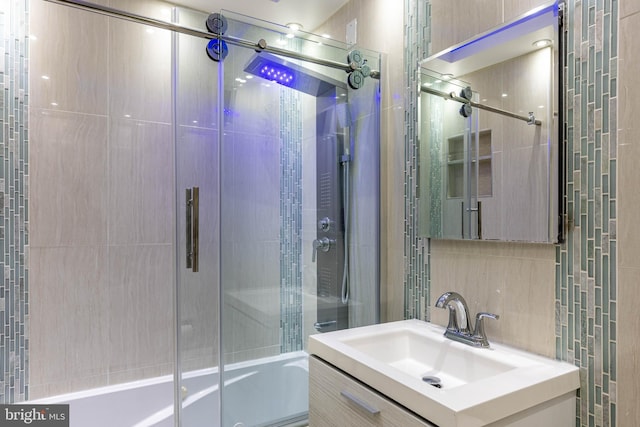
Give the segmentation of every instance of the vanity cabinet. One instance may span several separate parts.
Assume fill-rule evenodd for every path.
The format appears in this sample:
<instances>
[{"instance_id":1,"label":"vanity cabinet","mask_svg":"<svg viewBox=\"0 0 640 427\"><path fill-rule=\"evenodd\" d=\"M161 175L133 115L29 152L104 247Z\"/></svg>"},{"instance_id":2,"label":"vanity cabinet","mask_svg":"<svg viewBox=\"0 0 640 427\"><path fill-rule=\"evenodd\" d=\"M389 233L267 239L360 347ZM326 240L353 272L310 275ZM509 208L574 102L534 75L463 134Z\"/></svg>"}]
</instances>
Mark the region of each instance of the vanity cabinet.
<instances>
[{"instance_id":1,"label":"vanity cabinet","mask_svg":"<svg viewBox=\"0 0 640 427\"><path fill-rule=\"evenodd\" d=\"M438 427L411 412L355 379L345 374L319 358L313 356L309 357L310 389L309 427L352 427L373 426L396 427Z\"/></svg>"}]
</instances>

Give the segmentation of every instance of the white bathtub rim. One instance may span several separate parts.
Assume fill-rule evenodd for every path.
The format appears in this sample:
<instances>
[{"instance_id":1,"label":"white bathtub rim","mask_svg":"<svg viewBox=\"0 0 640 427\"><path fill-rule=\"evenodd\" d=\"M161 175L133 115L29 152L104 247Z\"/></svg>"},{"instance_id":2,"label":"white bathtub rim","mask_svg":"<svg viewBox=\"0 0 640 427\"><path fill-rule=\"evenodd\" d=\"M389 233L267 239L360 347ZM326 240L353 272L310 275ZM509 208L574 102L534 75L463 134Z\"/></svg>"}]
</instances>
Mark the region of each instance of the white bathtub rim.
<instances>
[{"instance_id":1,"label":"white bathtub rim","mask_svg":"<svg viewBox=\"0 0 640 427\"><path fill-rule=\"evenodd\" d=\"M69 401L74 401L87 398L92 398L97 396L166 383L173 382L174 378L174 374L170 374L161 376L105 386L31 400L24 403L33 404L48 404L63 403ZM304 350L294 352L286 353L279 355L235 363L227 365L226 370L231 370L251 367L272 362L281 362L287 359L306 359L307 354ZM186 372L182 374L183 379L188 379L198 377L218 374L219 367L211 367ZM295 360L287 364L291 366L294 365L304 368L305 361ZM308 370L308 361L307 366L306 370Z\"/></svg>"}]
</instances>

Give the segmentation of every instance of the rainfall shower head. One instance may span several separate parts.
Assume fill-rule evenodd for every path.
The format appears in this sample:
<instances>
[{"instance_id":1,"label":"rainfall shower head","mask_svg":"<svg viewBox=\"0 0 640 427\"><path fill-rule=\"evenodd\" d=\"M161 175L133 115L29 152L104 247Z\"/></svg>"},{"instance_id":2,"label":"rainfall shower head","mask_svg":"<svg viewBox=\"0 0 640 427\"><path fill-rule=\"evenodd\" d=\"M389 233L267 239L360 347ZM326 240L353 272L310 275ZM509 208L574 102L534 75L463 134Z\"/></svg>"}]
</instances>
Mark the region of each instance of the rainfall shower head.
<instances>
[{"instance_id":1,"label":"rainfall shower head","mask_svg":"<svg viewBox=\"0 0 640 427\"><path fill-rule=\"evenodd\" d=\"M294 89L316 97L338 87L346 89L346 84L343 83L274 55L263 52L253 54L253 56L243 71L265 79Z\"/></svg>"}]
</instances>

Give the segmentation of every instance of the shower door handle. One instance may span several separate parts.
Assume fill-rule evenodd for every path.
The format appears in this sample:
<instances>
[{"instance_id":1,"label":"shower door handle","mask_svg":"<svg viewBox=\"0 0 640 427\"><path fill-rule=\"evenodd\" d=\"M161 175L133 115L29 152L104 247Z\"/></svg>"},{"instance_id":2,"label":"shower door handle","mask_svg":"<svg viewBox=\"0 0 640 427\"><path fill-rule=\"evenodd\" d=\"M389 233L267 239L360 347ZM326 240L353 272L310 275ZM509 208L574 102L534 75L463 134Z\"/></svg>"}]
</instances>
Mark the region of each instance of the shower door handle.
<instances>
[{"instance_id":1,"label":"shower door handle","mask_svg":"<svg viewBox=\"0 0 640 427\"><path fill-rule=\"evenodd\" d=\"M199 262L198 263L199 241L199 187L186 188L186 240L186 267L192 269L193 272L198 272Z\"/></svg>"}]
</instances>

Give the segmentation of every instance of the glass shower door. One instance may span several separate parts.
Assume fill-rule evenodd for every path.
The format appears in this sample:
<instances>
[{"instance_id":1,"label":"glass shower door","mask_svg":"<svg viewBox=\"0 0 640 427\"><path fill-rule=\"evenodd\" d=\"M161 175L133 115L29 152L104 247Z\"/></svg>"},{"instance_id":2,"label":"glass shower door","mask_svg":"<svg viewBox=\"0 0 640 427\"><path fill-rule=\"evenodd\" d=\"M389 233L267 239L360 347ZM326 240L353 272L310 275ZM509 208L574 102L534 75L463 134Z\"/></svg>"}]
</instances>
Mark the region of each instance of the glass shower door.
<instances>
[{"instance_id":1,"label":"glass shower door","mask_svg":"<svg viewBox=\"0 0 640 427\"><path fill-rule=\"evenodd\" d=\"M222 406L221 413L222 426L256 426L305 425L308 411L308 377L306 345L308 336L315 333L374 323L378 312L377 230L379 154L378 80L366 79L366 86L356 91L349 87L346 72L296 59L229 45L228 55L223 61L223 123L220 155L221 187L220 246ZM287 36L286 29L226 13L228 25L227 35L248 40L265 40L267 45L347 64L348 51L340 47L328 45L318 38L308 40ZM376 70L379 66L379 58L374 55L369 59Z\"/></svg>"},{"instance_id":2,"label":"glass shower door","mask_svg":"<svg viewBox=\"0 0 640 427\"><path fill-rule=\"evenodd\" d=\"M180 383L176 391L176 400L182 427L218 426L220 414L219 405L219 212L219 147L218 86L219 65L209 60L204 51L208 40L189 35L174 33L173 38L174 62L174 110L176 157L177 277L176 297L177 325L177 371ZM174 18L180 25L195 28L203 28L207 14L177 7Z\"/></svg>"}]
</instances>

